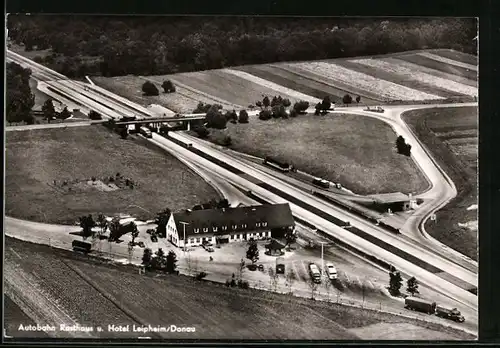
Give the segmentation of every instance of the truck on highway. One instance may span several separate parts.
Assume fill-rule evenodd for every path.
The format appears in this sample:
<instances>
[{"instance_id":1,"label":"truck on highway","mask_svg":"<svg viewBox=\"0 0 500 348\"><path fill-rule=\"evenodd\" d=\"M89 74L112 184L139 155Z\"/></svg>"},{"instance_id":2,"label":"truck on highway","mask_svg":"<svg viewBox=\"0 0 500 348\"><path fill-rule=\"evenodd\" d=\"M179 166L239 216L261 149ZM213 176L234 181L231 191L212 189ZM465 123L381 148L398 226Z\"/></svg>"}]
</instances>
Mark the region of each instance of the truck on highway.
<instances>
[{"instance_id":1,"label":"truck on highway","mask_svg":"<svg viewBox=\"0 0 500 348\"><path fill-rule=\"evenodd\" d=\"M72 247L74 251L82 252L84 253L88 253L91 251L91 247L92 247L91 243L86 242L78 240L73 240L72 243Z\"/></svg>"},{"instance_id":2,"label":"truck on highway","mask_svg":"<svg viewBox=\"0 0 500 348\"><path fill-rule=\"evenodd\" d=\"M464 322L465 320L464 316L461 313L457 308L449 309L438 305L437 307L436 305L436 315L440 317L456 321L457 322Z\"/></svg>"},{"instance_id":3,"label":"truck on highway","mask_svg":"<svg viewBox=\"0 0 500 348\"><path fill-rule=\"evenodd\" d=\"M427 300L419 298L413 297L407 297L405 300L405 308L419 311L430 314L434 314L440 317L456 321L461 323L465 321L465 318L457 308L449 309L442 306L438 305L434 302Z\"/></svg>"},{"instance_id":4,"label":"truck on highway","mask_svg":"<svg viewBox=\"0 0 500 348\"><path fill-rule=\"evenodd\" d=\"M317 265L313 263L310 263L309 266L309 271L311 278L314 283L321 283L321 274Z\"/></svg>"},{"instance_id":5,"label":"truck on highway","mask_svg":"<svg viewBox=\"0 0 500 348\"><path fill-rule=\"evenodd\" d=\"M434 314L436 310L436 303L431 301L419 298L413 297L407 297L405 300L405 308L422 312L430 314Z\"/></svg>"}]
</instances>

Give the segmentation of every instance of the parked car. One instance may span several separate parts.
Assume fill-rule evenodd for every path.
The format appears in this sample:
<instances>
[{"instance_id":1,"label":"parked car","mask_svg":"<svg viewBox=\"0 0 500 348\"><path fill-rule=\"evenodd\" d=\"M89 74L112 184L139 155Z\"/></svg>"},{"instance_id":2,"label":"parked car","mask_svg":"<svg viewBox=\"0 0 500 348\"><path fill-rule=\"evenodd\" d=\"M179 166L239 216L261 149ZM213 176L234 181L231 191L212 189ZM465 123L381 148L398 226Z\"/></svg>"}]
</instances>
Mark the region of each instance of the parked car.
<instances>
[{"instance_id":1,"label":"parked car","mask_svg":"<svg viewBox=\"0 0 500 348\"><path fill-rule=\"evenodd\" d=\"M329 279L332 280L336 280L338 276L337 274L337 270L336 269L332 263L326 263L325 268L325 270L327 274Z\"/></svg>"},{"instance_id":2,"label":"parked car","mask_svg":"<svg viewBox=\"0 0 500 348\"><path fill-rule=\"evenodd\" d=\"M258 270L260 271L264 271L264 265L263 264L259 264L258 266Z\"/></svg>"},{"instance_id":3,"label":"parked car","mask_svg":"<svg viewBox=\"0 0 500 348\"><path fill-rule=\"evenodd\" d=\"M309 272L312 279L314 283L321 283L321 274L317 265L313 263L310 263L309 266Z\"/></svg>"},{"instance_id":4,"label":"parked car","mask_svg":"<svg viewBox=\"0 0 500 348\"><path fill-rule=\"evenodd\" d=\"M214 248L212 247L205 247L205 250L209 252L214 252Z\"/></svg>"}]
</instances>

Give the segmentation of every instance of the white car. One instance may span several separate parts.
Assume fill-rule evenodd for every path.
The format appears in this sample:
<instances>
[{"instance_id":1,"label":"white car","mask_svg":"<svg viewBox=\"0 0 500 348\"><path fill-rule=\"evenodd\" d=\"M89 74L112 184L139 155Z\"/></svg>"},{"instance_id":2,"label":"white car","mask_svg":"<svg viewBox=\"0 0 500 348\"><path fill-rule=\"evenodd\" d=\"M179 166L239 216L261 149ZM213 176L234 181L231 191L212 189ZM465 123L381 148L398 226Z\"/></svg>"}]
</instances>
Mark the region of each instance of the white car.
<instances>
[{"instance_id":1,"label":"white car","mask_svg":"<svg viewBox=\"0 0 500 348\"><path fill-rule=\"evenodd\" d=\"M333 264L331 263L327 263L325 266L326 274L327 274L329 279L332 280L336 280L337 278L337 271Z\"/></svg>"}]
</instances>

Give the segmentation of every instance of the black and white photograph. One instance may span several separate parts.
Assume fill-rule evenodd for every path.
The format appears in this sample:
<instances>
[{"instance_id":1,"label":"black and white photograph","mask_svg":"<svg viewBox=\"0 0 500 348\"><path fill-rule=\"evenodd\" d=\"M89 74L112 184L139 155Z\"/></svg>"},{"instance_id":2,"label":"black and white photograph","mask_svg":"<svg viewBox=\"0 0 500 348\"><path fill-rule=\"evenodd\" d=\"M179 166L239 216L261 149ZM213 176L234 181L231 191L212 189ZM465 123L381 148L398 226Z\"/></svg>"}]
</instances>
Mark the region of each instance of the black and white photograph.
<instances>
[{"instance_id":1,"label":"black and white photograph","mask_svg":"<svg viewBox=\"0 0 500 348\"><path fill-rule=\"evenodd\" d=\"M365 17L10 14L6 15L4 233L4 339L91 340L195 340L476 341L478 337L478 75L479 19L470 17Z\"/></svg>"}]
</instances>

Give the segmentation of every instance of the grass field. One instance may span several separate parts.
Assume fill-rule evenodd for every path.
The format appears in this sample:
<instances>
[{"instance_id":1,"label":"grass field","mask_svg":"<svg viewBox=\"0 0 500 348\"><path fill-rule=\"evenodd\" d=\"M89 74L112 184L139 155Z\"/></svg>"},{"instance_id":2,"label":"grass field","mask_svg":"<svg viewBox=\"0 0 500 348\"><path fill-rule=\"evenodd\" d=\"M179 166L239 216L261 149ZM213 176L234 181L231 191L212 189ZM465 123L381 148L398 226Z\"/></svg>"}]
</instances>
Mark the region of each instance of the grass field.
<instances>
[{"instance_id":1,"label":"grass field","mask_svg":"<svg viewBox=\"0 0 500 348\"><path fill-rule=\"evenodd\" d=\"M221 133L230 135L232 139L231 149L263 158L270 155L280 158L295 165L297 169L341 184L359 194L370 194L400 191L405 192L420 192L428 186L427 182L410 158L396 153L395 144L396 135L390 127L381 121L365 117L341 114L335 114L322 117L307 115L285 120L277 120L261 121L256 119L247 125L238 125L228 124L228 129L221 131L211 130L211 139L215 141Z\"/></svg>"},{"instance_id":2,"label":"grass field","mask_svg":"<svg viewBox=\"0 0 500 348\"><path fill-rule=\"evenodd\" d=\"M126 141L101 126L91 126L62 129L51 129L31 131L8 132L6 142L6 215L39 222L72 223L83 214L95 214L101 212L107 214L121 213L154 215L158 211L166 207L174 210L186 207L218 197L216 191L203 180L176 159L140 138L131 135ZM68 191L61 187L62 181L79 180L83 182L95 176L98 180L115 175L117 172L137 183L134 189L125 188L109 192L104 192L93 189L78 191Z\"/></svg>"},{"instance_id":3,"label":"grass field","mask_svg":"<svg viewBox=\"0 0 500 348\"><path fill-rule=\"evenodd\" d=\"M152 338L221 339L356 339L360 337L367 339L381 335L376 326L387 322L394 328L400 326L413 338L418 331L418 339L474 339L471 335L438 325L378 312L343 306L332 303L319 302L261 291L229 289L222 285L208 282L197 282L182 276L171 276L139 275L136 269L126 266L108 265L69 252L7 238L7 243L5 264L7 268L17 267L18 273L7 273L6 283L12 284L20 280L16 276L30 276L37 280L31 286L57 303L58 307L81 324L106 325L111 323L116 324L195 326L197 332L189 334L151 334ZM110 334L105 330L101 337L118 338L128 338L129 334ZM34 303L41 313L47 313L47 308L41 308L41 303Z\"/></svg>"},{"instance_id":4,"label":"grass field","mask_svg":"<svg viewBox=\"0 0 500 348\"><path fill-rule=\"evenodd\" d=\"M427 221L425 228L435 238L454 249L477 261L477 230L461 227L457 224L477 221L477 210L467 210L472 204L478 204L477 192L478 118L478 112L476 107L458 107L456 108L416 110L404 114L403 118L410 126L431 152L439 164L450 177L456 186L458 192L457 197L442 209L437 212L437 221Z\"/></svg>"}]
</instances>

